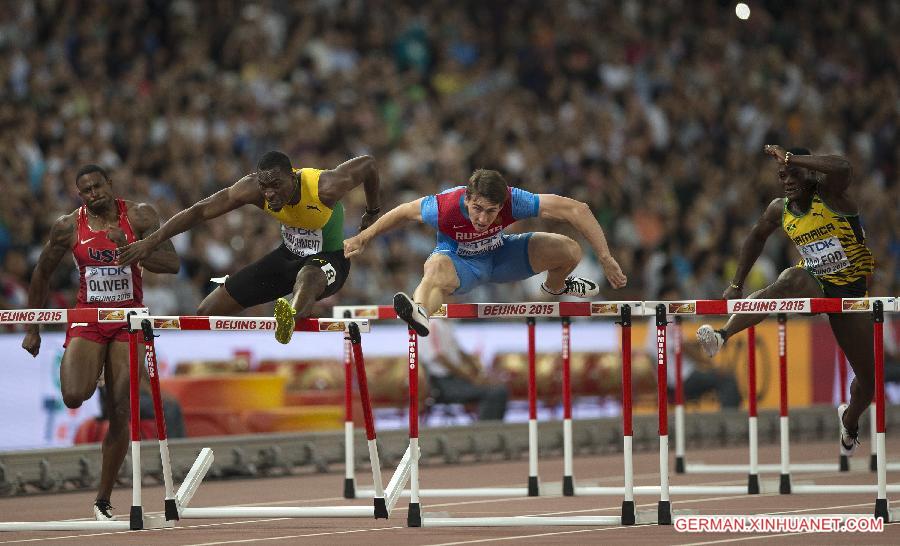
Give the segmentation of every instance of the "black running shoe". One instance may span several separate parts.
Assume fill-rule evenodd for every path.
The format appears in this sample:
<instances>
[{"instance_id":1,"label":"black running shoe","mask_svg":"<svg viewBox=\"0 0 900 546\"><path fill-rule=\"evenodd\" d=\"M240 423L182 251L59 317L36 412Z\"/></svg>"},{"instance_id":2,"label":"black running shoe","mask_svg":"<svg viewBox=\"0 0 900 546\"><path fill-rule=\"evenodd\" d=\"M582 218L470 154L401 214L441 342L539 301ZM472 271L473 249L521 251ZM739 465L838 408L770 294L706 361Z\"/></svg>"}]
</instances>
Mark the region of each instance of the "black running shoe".
<instances>
[{"instance_id":1,"label":"black running shoe","mask_svg":"<svg viewBox=\"0 0 900 546\"><path fill-rule=\"evenodd\" d=\"M108 499L99 499L95 501L94 508L94 516L97 521L110 521L114 520L114 516L112 512L112 507Z\"/></svg>"},{"instance_id":2,"label":"black running shoe","mask_svg":"<svg viewBox=\"0 0 900 546\"><path fill-rule=\"evenodd\" d=\"M405 321L419 336L424 337L429 336L429 319L424 309L421 305L415 303L404 292L397 292L394 297L394 308L399 318Z\"/></svg>"}]
</instances>

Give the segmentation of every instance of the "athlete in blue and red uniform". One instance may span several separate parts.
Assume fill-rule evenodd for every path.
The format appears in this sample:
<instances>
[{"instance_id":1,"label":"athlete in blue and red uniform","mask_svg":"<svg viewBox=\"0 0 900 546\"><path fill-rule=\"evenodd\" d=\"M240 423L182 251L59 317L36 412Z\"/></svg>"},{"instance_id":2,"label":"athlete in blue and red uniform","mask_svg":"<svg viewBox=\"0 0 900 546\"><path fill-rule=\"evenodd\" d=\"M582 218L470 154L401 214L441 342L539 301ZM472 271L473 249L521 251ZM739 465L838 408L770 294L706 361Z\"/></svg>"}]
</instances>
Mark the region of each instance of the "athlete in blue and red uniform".
<instances>
[{"instance_id":1,"label":"athlete in blue and red uniform","mask_svg":"<svg viewBox=\"0 0 900 546\"><path fill-rule=\"evenodd\" d=\"M50 277L66 253L71 251L79 270L80 282L76 308L114 307L119 308L142 307L141 266L158 273L178 273L179 261L172 244L162 246L140 264L121 266L117 264L118 248L141 238L159 228L159 215L150 205L114 198L109 176L100 166L86 164L76 174L76 183L83 205L71 213L60 217L52 226L49 241L42 251L31 280L28 302L30 308L41 308L47 301ZM129 404L129 355L127 331L120 325L80 324L73 322L67 332L65 350L60 367L60 381L63 400L68 408L77 408L92 396L102 371L107 385L106 405L110 428L103 442L100 485L94 509L96 519L111 519L110 495L117 475L128 448ZM41 339L38 325L28 325L22 347L34 356L39 354Z\"/></svg>"},{"instance_id":2,"label":"athlete in blue and red uniform","mask_svg":"<svg viewBox=\"0 0 900 546\"><path fill-rule=\"evenodd\" d=\"M500 172L479 168L470 178L467 185L399 205L358 235L344 241L345 256L350 257L361 252L373 238L410 220L421 221L438 229L437 246L424 264L424 275L412 298L401 292L394 296L395 311L421 336L428 335L428 317L440 308L449 295L465 293L483 283L519 281L545 271L548 275L541 289L553 295L569 294L587 298L596 296L600 290L595 282L570 275L582 257L580 245L571 238L558 234L538 232L511 235L503 233L503 229L521 219L537 217L569 222L586 238L597 255L607 278L614 288L623 288L628 280L610 253L603 231L586 204L572 199L551 194L535 194L507 185Z\"/></svg>"}]
</instances>

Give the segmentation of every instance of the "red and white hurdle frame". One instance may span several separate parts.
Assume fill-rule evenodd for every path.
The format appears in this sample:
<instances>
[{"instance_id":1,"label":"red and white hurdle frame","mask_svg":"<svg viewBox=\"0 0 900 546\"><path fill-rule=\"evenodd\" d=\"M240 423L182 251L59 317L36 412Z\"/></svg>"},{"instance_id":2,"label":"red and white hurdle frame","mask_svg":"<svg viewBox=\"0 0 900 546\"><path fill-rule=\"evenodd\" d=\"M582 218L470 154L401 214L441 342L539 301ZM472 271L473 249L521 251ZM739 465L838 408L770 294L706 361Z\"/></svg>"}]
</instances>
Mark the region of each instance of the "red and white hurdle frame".
<instances>
[{"instance_id":1,"label":"red and white hurdle frame","mask_svg":"<svg viewBox=\"0 0 900 546\"><path fill-rule=\"evenodd\" d=\"M356 368L365 421L367 439L375 487L372 506L277 507L236 506L222 507L189 507L188 503L200 484L211 461L202 460L203 454L196 460L189 474L190 489L176 494L176 504L181 519L224 518L328 518L332 517L351 518L387 518L399 495L393 495L393 502L387 503L385 498L392 498L390 485L387 494L382 485L381 468L377 448L377 442L367 385L364 360L361 345L361 332L369 332L369 320L324 319L307 318L296 321L295 332L340 332L346 334ZM270 318L249 318L218 316L149 316L131 320L133 327L140 327L146 336L152 336L155 330L275 331L275 320Z\"/></svg>"},{"instance_id":2,"label":"red and white hurdle frame","mask_svg":"<svg viewBox=\"0 0 900 546\"><path fill-rule=\"evenodd\" d=\"M145 338L146 356L148 366L158 434L166 497L164 516L144 514L142 505L139 396L140 366L138 355L138 337L141 332L140 327L130 328L135 321L147 316L147 308L76 308L72 309L27 309L0 311L0 324L59 324L82 323L121 324L123 328L129 328L130 424L132 469L132 502L128 520L117 519L108 521L78 520L31 522L0 522L0 531L113 531L170 528L178 518L175 500L159 387L158 372L151 338Z\"/></svg>"}]
</instances>

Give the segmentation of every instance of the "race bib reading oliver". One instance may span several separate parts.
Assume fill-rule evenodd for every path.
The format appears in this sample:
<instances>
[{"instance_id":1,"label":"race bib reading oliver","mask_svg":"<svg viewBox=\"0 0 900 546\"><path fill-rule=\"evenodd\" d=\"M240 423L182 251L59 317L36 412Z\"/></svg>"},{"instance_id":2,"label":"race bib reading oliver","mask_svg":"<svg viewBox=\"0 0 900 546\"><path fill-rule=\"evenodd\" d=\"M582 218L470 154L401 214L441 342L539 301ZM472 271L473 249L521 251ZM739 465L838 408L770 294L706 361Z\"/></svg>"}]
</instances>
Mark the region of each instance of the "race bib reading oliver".
<instances>
[{"instance_id":1,"label":"race bib reading oliver","mask_svg":"<svg viewBox=\"0 0 900 546\"><path fill-rule=\"evenodd\" d=\"M323 235L322 230L317 230L300 228L283 225L281 227L283 241L288 249L298 256L305 257L319 253L323 247Z\"/></svg>"},{"instance_id":2,"label":"race bib reading oliver","mask_svg":"<svg viewBox=\"0 0 900 546\"><path fill-rule=\"evenodd\" d=\"M844 269L850 266L850 262L840 242L836 236L814 242L804 245L798 247L804 261L804 267L815 275L822 275L831 274Z\"/></svg>"},{"instance_id":3,"label":"race bib reading oliver","mask_svg":"<svg viewBox=\"0 0 900 546\"><path fill-rule=\"evenodd\" d=\"M89 266L85 268L86 294L87 303L103 302L112 303L128 301L134 298L131 266Z\"/></svg>"}]
</instances>

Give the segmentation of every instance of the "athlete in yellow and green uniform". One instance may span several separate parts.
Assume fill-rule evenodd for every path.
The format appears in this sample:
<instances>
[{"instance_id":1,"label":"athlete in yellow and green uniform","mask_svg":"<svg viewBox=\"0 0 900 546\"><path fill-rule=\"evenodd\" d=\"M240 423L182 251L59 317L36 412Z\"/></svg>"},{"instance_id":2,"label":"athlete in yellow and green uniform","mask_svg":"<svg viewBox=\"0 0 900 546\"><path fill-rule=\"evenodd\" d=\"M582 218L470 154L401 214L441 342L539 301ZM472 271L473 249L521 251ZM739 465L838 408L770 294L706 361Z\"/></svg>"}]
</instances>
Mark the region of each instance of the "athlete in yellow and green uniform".
<instances>
[{"instance_id":1,"label":"athlete in yellow and green uniform","mask_svg":"<svg viewBox=\"0 0 900 546\"><path fill-rule=\"evenodd\" d=\"M742 285L750 269L760 255L769 236L780 226L796 246L802 258L799 264L784 270L773 284L748 296L752 298L804 298L823 297L850 298L866 296L868 280L874 269L875 260L865 243L865 235L856 201L852 193L852 167L844 157L830 155L813 155L805 148L786 149L776 145L767 145L764 151L778 161L778 177L784 190L784 197L772 201L744 241L733 282L723 295L724 300L742 298ZM851 385L851 401L838 407L841 454L852 456L859 444L857 436L859 416L870 404L874 391L873 321L868 314L829 314L829 320L836 340L847 356L856 376ZM762 321L767 315L738 314L730 317L723 329L715 330L708 325L701 326L697 333L701 345L710 356L714 355L732 335Z\"/></svg>"},{"instance_id":2,"label":"athlete in yellow and green uniform","mask_svg":"<svg viewBox=\"0 0 900 546\"><path fill-rule=\"evenodd\" d=\"M224 285L217 288L202 301L197 312L201 315L231 315L253 306L276 300L276 339L287 344L293 331L294 319L308 317L316 300L332 295L340 289L349 274L350 261L343 256L343 207L340 201L347 192L360 185L364 187L367 205L359 229L364 229L374 222L380 210L378 175L373 157L362 156L346 161L332 170L294 169L288 157L279 151L265 153L257 164L257 171L245 176L233 185L202 200L175 215L150 236L123 248L119 258L120 266L140 261L162 242L201 223L248 204L257 206L281 223L282 244L272 252L228 277ZM292 299L280 298L291 293Z\"/></svg>"}]
</instances>

